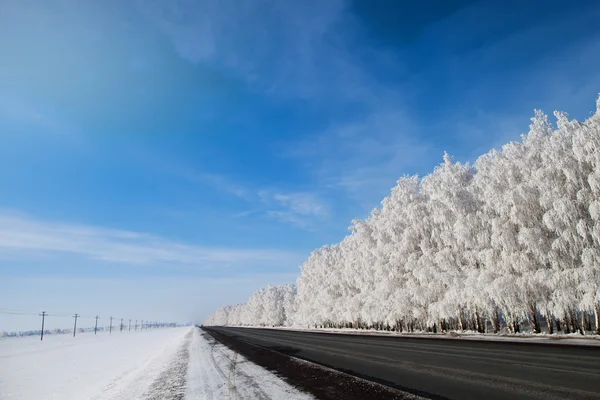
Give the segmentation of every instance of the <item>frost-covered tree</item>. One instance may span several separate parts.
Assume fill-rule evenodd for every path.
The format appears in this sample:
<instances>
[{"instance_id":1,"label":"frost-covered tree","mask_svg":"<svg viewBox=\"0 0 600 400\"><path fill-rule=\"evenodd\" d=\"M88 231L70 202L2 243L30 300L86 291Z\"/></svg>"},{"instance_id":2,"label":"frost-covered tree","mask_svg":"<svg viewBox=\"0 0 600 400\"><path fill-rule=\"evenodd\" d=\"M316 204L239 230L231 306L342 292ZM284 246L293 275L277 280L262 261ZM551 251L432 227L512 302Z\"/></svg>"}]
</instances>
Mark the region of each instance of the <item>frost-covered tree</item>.
<instances>
[{"instance_id":1,"label":"frost-covered tree","mask_svg":"<svg viewBox=\"0 0 600 400\"><path fill-rule=\"evenodd\" d=\"M391 192L367 218L353 221L349 234L340 243L315 250L301 267L297 285L270 286L253 294L247 303L219 309L207 319L207 324L354 328L358 329L431 330L519 331L526 326L533 332L600 332L600 97L597 112L585 122L571 121L565 113L555 113L556 127L542 111L536 111L529 131L520 142L512 142L479 157L473 165L455 162L445 153L443 162L422 179L416 176L401 178Z\"/></svg>"}]
</instances>

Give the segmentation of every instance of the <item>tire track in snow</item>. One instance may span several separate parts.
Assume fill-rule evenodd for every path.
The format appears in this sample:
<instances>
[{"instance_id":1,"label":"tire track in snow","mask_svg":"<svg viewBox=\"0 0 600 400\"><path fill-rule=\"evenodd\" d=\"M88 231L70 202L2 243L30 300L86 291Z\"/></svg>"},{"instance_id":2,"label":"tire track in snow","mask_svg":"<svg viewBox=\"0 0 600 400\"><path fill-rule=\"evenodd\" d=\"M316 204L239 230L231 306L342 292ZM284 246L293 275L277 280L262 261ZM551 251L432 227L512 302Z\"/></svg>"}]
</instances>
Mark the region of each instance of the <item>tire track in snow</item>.
<instances>
[{"instance_id":1,"label":"tire track in snow","mask_svg":"<svg viewBox=\"0 0 600 400\"><path fill-rule=\"evenodd\" d=\"M188 388L187 397L190 399L218 400L222 399L225 394L222 387L226 386L225 380L219 380L206 368L205 359L207 356L207 351L202 351L202 340L198 332L195 330L190 349L190 358L191 356L190 365L188 372ZM215 364L211 362L211 366Z\"/></svg>"},{"instance_id":2,"label":"tire track in snow","mask_svg":"<svg viewBox=\"0 0 600 400\"><path fill-rule=\"evenodd\" d=\"M230 400L245 399L249 398L261 400L271 400L271 397L263 390L255 379L249 375L238 369L238 365L249 361L246 360L238 361L239 355L236 351L230 358L223 350L219 349L221 345L211 336L203 332L202 335L206 341L210 344L211 348L210 356L213 365L221 377L228 383L229 395ZM229 375L222 369L219 362L215 358L215 351L219 353L228 363ZM239 388L244 388L241 394ZM251 395L248 391L252 392Z\"/></svg>"},{"instance_id":3,"label":"tire track in snow","mask_svg":"<svg viewBox=\"0 0 600 400\"><path fill-rule=\"evenodd\" d=\"M190 344L192 337L193 331L190 331L185 337L184 342L170 366L164 371L160 375L150 386L147 392L143 397L146 400L184 400L185 394L186 379L190 355L189 350Z\"/></svg>"}]
</instances>

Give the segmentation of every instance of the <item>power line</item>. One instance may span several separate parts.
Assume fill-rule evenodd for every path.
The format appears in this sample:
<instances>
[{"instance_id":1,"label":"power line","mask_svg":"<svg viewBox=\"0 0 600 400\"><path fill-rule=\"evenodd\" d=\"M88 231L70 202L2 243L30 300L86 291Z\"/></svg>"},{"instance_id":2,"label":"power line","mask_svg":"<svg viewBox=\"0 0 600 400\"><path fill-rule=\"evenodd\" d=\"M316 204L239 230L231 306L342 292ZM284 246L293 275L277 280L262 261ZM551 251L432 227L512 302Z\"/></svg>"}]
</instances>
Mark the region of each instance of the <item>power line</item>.
<instances>
[{"instance_id":1,"label":"power line","mask_svg":"<svg viewBox=\"0 0 600 400\"><path fill-rule=\"evenodd\" d=\"M37 312L31 312L19 310L1 309L0 310L0 314L11 315L25 315L38 316L39 313Z\"/></svg>"},{"instance_id":2,"label":"power line","mask_svg":"<svg viewBox=\"0 0 600 400\"><path fill-rule=\"evenodd\" d=\"M41 313L16 309L0 308L0 315L38 316L42 316L40 336L40 340L43 340L45 332L45 317L74 318L73 333L73 337L76 337L77 324L78 320L82 318L95 320L94 329L94 333L97 334L98 330L98 324L99 316L97 315L92 317L82 316L78 314L53 313L53 312L42 311ZM155 321L143 320L139 320L135 320L134 330L137 331L138 327L142 330L146 327L146 330L173 325L170 323L164 323ZM131 331L132 323L133 319L120 318L120 323L119 328L121 332L127 327L128 331ZM109 333L112 333L113 324L112 323L115 318L110 316ZM127 325L123 324L127 320ZM105 330L105 327L100 329Z\"/></svg>"},{"instance_id":3,"label":"power line","mask_svg":"<svg viewBox=\"0 0 600 400\"><path fill-rule=\"evenodd\" d=\"M0 314L9 315L21 315L38 316L39 312L20 310L10 309L6 309L0 308ZM73 316L68 313L46 312L46 316L59 317L63 317L68 318ZM79 316L79 318L95 318L93 317Z\"/></svg>"}]
</instances>

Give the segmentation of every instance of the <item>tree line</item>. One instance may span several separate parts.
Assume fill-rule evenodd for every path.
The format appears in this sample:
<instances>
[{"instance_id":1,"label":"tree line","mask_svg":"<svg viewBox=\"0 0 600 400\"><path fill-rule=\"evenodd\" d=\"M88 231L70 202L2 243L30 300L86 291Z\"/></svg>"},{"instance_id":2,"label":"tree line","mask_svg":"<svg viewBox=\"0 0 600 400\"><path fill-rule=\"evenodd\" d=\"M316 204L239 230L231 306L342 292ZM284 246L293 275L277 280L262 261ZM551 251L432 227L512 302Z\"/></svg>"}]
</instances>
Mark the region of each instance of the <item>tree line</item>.
<instances>
[{"instance_id":1,"label":"tree line","mask_svg":"<svg viewBox=\"0 0 600 400\"><path fill-rule=\"evenodd\" d=\"M555 112L555 125L542 111L536 111L529 131L520 142L512 142L479 157L474 164L456 162L446 153L442 163L426 176L404 176L367 219L352 221L351 233L339 243L315 250L302 266L296 285L272 286L259 290L245 303L221 308L207 319L206 325L285 326L428 331L469 330L481 332L519 332L525 328L535 333L600 331L600 97L596 113L582 123L561 112Z\"/></svg>"}]
</instances>

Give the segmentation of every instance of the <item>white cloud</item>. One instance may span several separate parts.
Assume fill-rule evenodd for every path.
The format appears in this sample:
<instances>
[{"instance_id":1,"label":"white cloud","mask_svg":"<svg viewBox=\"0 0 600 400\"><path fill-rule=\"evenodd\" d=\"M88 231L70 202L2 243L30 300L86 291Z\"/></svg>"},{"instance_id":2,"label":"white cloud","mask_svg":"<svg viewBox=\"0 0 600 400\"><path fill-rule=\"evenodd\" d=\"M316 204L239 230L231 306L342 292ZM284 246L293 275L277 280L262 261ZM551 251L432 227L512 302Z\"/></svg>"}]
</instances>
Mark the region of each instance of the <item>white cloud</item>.
<instances>
[{"instance_id":1,"label":"white cloud","mask_svg":"<svg viewBox=\"0 0 600 400\"><path fill-rule=\"evenodd\" d=\"M285 194L277 193L273 195L273 199L282 206L297 214L304 215L310 215L321 216L327 213L326 207L321 202L313 193L295 193Z\"/></svg>"},{"instance_id":2,"label":"white cloud","mask_svg":"<svg viewBox=\"0 0 600 400\"><path fill-rule=\"evenodd\" d=\"M222 174L205 172L200 172L178 160L168 159L161 155L144 152L139 152L134 155L139 160L165 173L193 183L208 185L221 192L227 193L245 201L252 208L233 212L231 216L235 218L265 216L286 224L291 224L298 227L305 228L311 227L315 221L327 217L329 213L328 207L318 194L306 191L290 192L275 188L266 188L253 186L249 183L242 183L234 178Z\"/></svg>"},{"instance_id":3,"label":"white cloud","mask_svg":"<svg viewBox=\"0 0 600 400\"><path fill-rule=\"evenodd\" d=\"M20 124L24 123L36 127L41 128L46 132L58 135L69 136L77 135L79 133L76 128L60 120L50 112L41 112L33 106L24 103L14 98L9 98L0 94L0 118L15 122Z\"/></svg>"},{"instance_id":4,"label":"white cloud","mask_svg":"<svg viewBox=\"0 0 600 400\"><path fill-rule=\"evenodd\" d=\"M421 156L422 148L408 139L415 131L407 128L408 118L396 109L405 95L398 85L384 85L370 73L376 65L394 66L394 71L405 71L396 53L383 49L368 47L356 40L365 29L349 10L351 6L347 0L295 2L277 2L265 0L244 4L231 0L222 1L210 0L178 0L174 2L139 3L145 14L171 41L178 56L190 62L217 66L247 82L251 87L276 96L310 99L313 104L336 108L351 105L363 119L355 120L345 112L327 131L300 144L297 157L315 170L318 188L336 187L346 189L354 195L365 189L391 187L413 158ZM260 200L268 207L265 214L281 222L305 228L328 213L324 206L317 212L309 211L306 195L302 199L295 194L281 193L284 197L276 198L271 193Z\"/></svg>"},{"instance_id":5,"label":"white cloud","mask_svg":"<svg viewBox=\"0 0 600 400\"><path fill-rule=\"evenodd\" d=\"M9 252L13 261L17 256L30 257L37 253L55 255L61 253L68 253L99 261L137 265L166 266L176 265L194 269L204 269L217 267L288 266L296 265L303 256L282 250L266 249L253 249L218 247L206 247L175 242L161 237L143 233L89 226L37 220L16 214L0 212L0 249Z\"/></svg>"},{"instance_id":6,"label":"white cloud","mask_svg":"<svg viewBox=\"0 0 600 400\"><path fill-rule=\"evenodd\" d=\"M247 188L240 184L224 176L219 174L209 173L203 173L195 175L195 180L207 183L211 185L217 189L234 195L235 196L243 199L250 200L251 196L250 192Z\"/></svg>"},{"instance_id":7,"label":"white cloud","mask_svg":"<svg viewBox=\"0 0 600 400\"><path fill-rule=\"evenodd\" d=\"M329 208L315 193L305 192L286 193L269 191L260 191L259 196L260 200L267 208L266 215L277 220L282 223L290 224L305 229L310 229L314 228L316 224L329 216Z\"/></svg>"},{"instance_id":8,"label":"white cloud","mask_svg":"<svg viewBox=\"0 0 600 400\"><path fill-rule=\"evenodd\" d=\"M152 2L139 2L140 9L157 28L170 39L177 54L189 62L216 65L258 89L282 96L316 99L321 98L357 101L373 100L382 93L372 93L372 87L377 84L360 66L357 56L362 50L352 40L356 32L362 28L348 10L348 0L309 0L300 2L264 0L241 2L234 0L176 0L168 2L157 0ZM391 57L369 49L368 62Z\"/></svg>"},{"instance_id":9,"label":"white cloud","mask_svg":"<svg viewBox=\"0 0 600 400\"><path fill-rule=\"evenodd\" d=\"M320 133L291 144L286 156L297 159L309 168L322 187L334 190L342 190L369 208L375 206L394 184L400 176L410 171L415 171L437 154L431 150L433 145L421 136L421 128L416 125L399 110L382 108L359 118L331 126Z\"/></svg>"}]
</instances>

